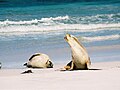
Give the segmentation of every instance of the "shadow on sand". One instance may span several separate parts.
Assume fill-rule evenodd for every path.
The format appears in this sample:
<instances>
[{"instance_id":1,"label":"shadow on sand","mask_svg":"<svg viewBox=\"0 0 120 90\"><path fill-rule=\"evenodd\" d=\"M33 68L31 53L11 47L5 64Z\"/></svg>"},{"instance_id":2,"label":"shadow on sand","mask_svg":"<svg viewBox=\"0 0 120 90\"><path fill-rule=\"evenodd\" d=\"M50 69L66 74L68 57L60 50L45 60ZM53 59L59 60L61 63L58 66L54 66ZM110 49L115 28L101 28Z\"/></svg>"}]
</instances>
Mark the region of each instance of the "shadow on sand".
<instances>
[{"instance_id":1,"label":"shadow on sand","mask_svg":"<svg viewBox=\"0 0 120 90\"><path fill-rule=\"evenodd\" d=\"M87 69L90 70L103 70L101 69Z\"/></svg>"},{"instance_id":2,"label":"shadow on sand","mask_svg":"<svg viewBox=\"0 0 120 90\"><path fill-rule=\"evenodd\" d=\"M77 70L59 70L62 71L85 71L94 70L92 71L96 70L94 71L99 70L103 70L101 69L96 69L92 68L94 69L89 69L83 70L85 69Z\"/></svg>"}]
</instances>

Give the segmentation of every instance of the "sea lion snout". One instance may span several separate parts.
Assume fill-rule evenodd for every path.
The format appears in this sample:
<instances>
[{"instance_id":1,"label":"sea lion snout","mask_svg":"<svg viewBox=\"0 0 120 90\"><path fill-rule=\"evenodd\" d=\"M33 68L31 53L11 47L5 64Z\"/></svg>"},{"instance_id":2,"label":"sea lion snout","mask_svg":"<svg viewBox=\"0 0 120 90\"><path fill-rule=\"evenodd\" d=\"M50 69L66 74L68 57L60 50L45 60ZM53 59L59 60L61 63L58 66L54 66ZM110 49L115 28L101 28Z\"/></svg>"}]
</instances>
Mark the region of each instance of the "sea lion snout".
<instances>
[{"instance_id":1,"label":"sea lion snout","mask_svg":"<svg viewBox=\"0 0 120 90\"><path fill-rule=\"evenodd\" d=\"M66 36L64 38L67 42L71 36L70 34L66 34Z\"/></svg>"},{"instance_id":2,"label":"sea lion snout","mask_svg":"<svg viewBox=\"0 0 120 90\"><path fill-rule=\"evenodd\" d=\"M65 35L64 39L67 41L67 37Z\"/></svg>"}]
</instances>

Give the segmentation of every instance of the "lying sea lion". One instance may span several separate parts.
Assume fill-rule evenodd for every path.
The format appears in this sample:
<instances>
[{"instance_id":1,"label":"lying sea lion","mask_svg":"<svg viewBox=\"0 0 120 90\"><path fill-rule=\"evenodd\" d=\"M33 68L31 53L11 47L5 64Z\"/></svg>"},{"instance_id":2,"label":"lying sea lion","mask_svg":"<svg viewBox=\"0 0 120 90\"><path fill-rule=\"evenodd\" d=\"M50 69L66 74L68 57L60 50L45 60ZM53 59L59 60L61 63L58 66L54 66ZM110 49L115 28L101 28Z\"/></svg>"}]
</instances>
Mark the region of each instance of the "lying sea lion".
<instances>
[{"instance_id":1,"label":"lying sea lion","mask_svg":"<svg viewBox=\"0 0 120 90\"><path fill-rule=\"evenodd\" d=\"M67 70L81 70L82 68L82 70L90 68L89 67L89 66L91 63L90 59L87 52L85 48L78 40L75 36L69 34L65 34L67 35L63 38L66 40L66 43L67 41L71 49L72 53L72 61L69 62L64 68Z\"/></svg>"},{"instance_id":2,"label":"lying sea lion","mask_svg":"<svg viewBox=\"0 0 120 90\"><path fill-rule=\"evenodd\" d=\"M36 54L35 54L31 56L28 62L23 65L26 66L29 68L53 68L53 64L50 59L48 55L40 53Z\"/></svg>"}]
</instances>

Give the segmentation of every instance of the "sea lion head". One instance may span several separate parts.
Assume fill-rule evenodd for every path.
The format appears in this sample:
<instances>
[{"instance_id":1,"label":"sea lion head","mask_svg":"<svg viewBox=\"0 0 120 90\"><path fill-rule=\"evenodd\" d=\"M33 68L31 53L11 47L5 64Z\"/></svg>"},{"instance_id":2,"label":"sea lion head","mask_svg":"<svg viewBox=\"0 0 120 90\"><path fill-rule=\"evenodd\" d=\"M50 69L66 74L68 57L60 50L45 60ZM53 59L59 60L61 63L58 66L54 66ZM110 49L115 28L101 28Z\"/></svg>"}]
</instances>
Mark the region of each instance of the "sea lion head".
<instances>
[{"instance_id":1,"label":"sea lion head","mask_svg":"<svg viewBox=\"0 0 120 90\"><path fill-rule=\"evenodd\" d=\"M47 68L53 68L53 64L50 59L46 64L47 64Z\"/></svg>"},{"instance_id":2,"label":"sea lion head","mask_svg":"<svg viewBox=\"0 0 120 90\"><path fill-rule=\"evenodd\" d=\"M67 34L65 34L67 35L63 38L68 42L73 39L73 35Z\"/></svg>"},{"instance_id":3,"label":"sea lion head","mask_svg":"<svg viewBox=\"0 0 120 90\"><path fill-rule=\"evenodd\" d=\"M70 46L76 43L79 44L78 39L74 36L69 34L65 34L67 35L63 38L67 41L65 42L68 42Z\"/></svg>"}]
</instances>

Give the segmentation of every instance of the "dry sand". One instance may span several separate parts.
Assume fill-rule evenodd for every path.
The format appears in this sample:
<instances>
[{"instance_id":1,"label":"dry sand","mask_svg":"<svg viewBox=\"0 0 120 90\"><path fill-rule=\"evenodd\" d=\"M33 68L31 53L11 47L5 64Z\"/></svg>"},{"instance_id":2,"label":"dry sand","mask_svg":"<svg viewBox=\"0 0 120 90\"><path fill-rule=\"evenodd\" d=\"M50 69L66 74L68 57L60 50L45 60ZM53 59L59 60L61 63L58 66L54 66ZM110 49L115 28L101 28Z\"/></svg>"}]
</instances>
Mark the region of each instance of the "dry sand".
<instances>
[{"instance_id":1,"label":"dry sand","mask_svg":"<svg viewBox=\"0 0 120 90\"><path fill-rule=\"evenodd\" d=\"M0 90L120 90L120 62L104 62L102 63L93 63L91 67L91 70L87 70L69 71L56 71L56 69L58 69L61 67L63 67L63 65L56 65L54 68L50 69L32 69L33 73L27 74L20 74L27 69L1 69L0 72Z\"/></svg>"}]
</instances>

